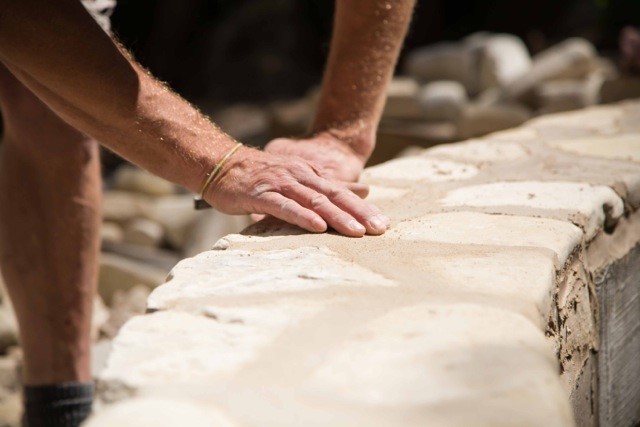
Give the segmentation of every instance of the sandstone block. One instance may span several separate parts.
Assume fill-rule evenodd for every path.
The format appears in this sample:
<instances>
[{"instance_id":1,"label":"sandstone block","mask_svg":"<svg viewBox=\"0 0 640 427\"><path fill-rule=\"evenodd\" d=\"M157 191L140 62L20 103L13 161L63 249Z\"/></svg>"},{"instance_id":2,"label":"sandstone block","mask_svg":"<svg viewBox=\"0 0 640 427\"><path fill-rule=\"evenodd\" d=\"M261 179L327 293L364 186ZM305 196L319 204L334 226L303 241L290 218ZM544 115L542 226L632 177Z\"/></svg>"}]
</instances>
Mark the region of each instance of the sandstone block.
<instances>
[{"instance_id":1,"label":"sandstone block","mask_svg":"<svg viewBox=\"0 0 640 427\"><path fill-rule=\"evenodd\" d=\"M227 235L239 232L251 224L249 216L231 215L227 215L215 210L209 210L199 217L192 228L185 243L183 253L184 257L191 257L205 251L211 250L216 242L223 237Z\"/></svg>"},{"instance_id":2,"label":"sandstone block","mask_svg":"<svg viewBox=\"0 0 640 427\"><path fill-rule=\"evenodd\" d=\"M598 137L564 140L552 140L547 142L548 145L562 150L568 152L582 155L598 157L609 159L627 160L640 162L640 133L636 134L623 134L615 136Z\"/></svg>"},{"instance_id":3,"label":"sandstone block","mask_svg":"<svg viewBox=\"0 0 640 427\"><path fill-rule=\"evenodd\" d=\"M154 287L164 282L167 274L165 269L147 264L114 254L108 253L102 253L100 257L100 267L98 291L100 295L107 303L111 302L114 293L118 290L127 290L132 288L137 285L145 285L150 287Z\"/></svg>"},{"instance_id":4,"label":"sandstone block","mask_svg":"<svg viewBox=\"0 0 640 427\"><path fill-rule=\"evenodd\" d=\"M101 238L102 242L122 242L124 239L124 230L119 224L115 222L106 221L102 223L100 233L101 231Z\"/></svg>"},{"instance_id":5,"label":"sandstone block","mask_svg":"<svg viewBox=\"0 0 640 427\"><path fill-rule=\"evenodd\" d=\"M126 226L124 230L124 242L135 245L146 247L158 247L162 241L164 236L164 231L162 226L157 222L143 218L138 218L130 221Z\"/></svg>"},{"instance_id":6,"label":"sandstone block","mask_svg":"<svg viewBox=\"0 0 640 427\"><path fill-rule=\"evenodd\" d=\"M520 38L509 34L497 34L489 37L483 42L479 54L479 90L482 91L494 87L505 87L513 83L527 74L530 70L532 66L532 60L527 48Z\"/></svg>"},{"instance_id":7,"label":"sandstone block","mask_svg":"<svg viewBox=\"0 0 640 427\"><path fill-rule=\"evenodd\" d=\"M601 76L593 75L588 78L581 80L560 80L544 82L536 88L536 94L540 108L539 114L546 114L583 108L599 103L600 89L604 79Z\"/></svg>"},{"instance_id":8,"label":"sandstone block","mask_svg":"<svg viewBox=\"0 0 640 427\"><path fill-rule=\"evenodd\" d=\"M439 182L463 180L468 179L474 176L478 173L478 169L474 166L469 164L428 158L424 157L406 157L408 158L395 159L380 165L369 168L365 171L362 178L364 182L389 181Z\"/></svg>"},{"instance_id":9,"label":"sandstone block","mask_svg":"<svg viewBox=\"0 0 640 427\"><path fill-rule=\"evenodd\" d=\"M149 204L144 214L146 218L161 224L164 229L166 239L174 246L179 249L183 248L188 238L191 229L194 225L196 221L202 213L193 209L193 196L186 194L182 195L169 196L160 198Z\"/></svg>"},{"instance_id":10,"label":"sandstone block","mask_svg":"<svg viewBox=\"0 0 640 427\"><path fill-rule=\"evenodd\" d=\"M439 214L432 214L416 219L401 222L386 233L383 238L409 240L439 242L466 245L533 247L551 250L556 256L556 267L562 266L577 246L581 243L583 234L579 227L560 220L508 215L495 215L473 212L448 212Z\"/></svg>"},{"instance_id":11,"label":"sandstone block","mask_svg":"<svg viewBox=\"0 0 640 427\"><path fill-rule=\"evenodd\" d=\"M237 425L225 414L212 405L197 404L192 402L163 398L139 397L112 406L105 410L99 412L93 416L83 426L88 427L137 427L141 426L172 427L186 426L193 427L233 427Z\"/></svg>"},{"instance_id":12,"label":"sandstone block","mask_svg":"<svg viewBox=\"0 0 640 427\"><path fill-rule=\"evenodd\" d=\"M426 120L439 121L452 121L456 119L462 110L468 99L466 89L459 83L455 81L437 81L425 85L420 91L418 95L419 104L423 111L423 116Z\"/></svg>"},{"instance_id":13,"label":"sandstone block","mask_svg":"<svg viewBox=\"0 0 640 427\"><path fill-rule=\"evenodd\" d=\"M568 212L560 215L584 227L586 239L591 239L597 231L617 222L624 212L623 202L620 198L611 188L603 186L592 186L586 183L560 182L533 182L501 182L464 187L451 191L439 202L445 206L503 207L516 206L522 206L546 210L560 210ZM501 212L498 208L491 212Z\"/></svg>"},{"instance_id":14,"label":"sandstone block","mask_svg":"<svg viewBox=\"0 0 640 427\"><path fill-rule=\"evenodd\" d=\"M531 92L536 86L545 81L565 79L581 79L586 77L593 68L593 64L597 56L596 50L589 41L579 38L570 38L542 52L534 57L532 66L529 72L507 86L506 93L512 98L522 98Z\"/></svg>"},{"instance_id":15,"label":"sandstone block","mask_svg":"<svg viewBox=\"0 0 640 427\"><path fill-rule=\"evenodd\" d=\"M470 140L462 143L439 145L423 151L424 156L444 158L451 160L474 164L494 162L510 161L524 158L529 155L528 151L521 145L517 143L505 141L481 140Z\"/></svg>"},{"instance_id":16,"label":"sandstone block","mask_svg":"<svg viewBox=\"0 0 640 427\"><path fill-rule=\"evenodd\" d=\"M501 104L497 105L468 105L463 109L456 122L458 129L459 138L468 138L480 136L493 132L517 126L528 120L531 116L530 111L524 106L517 104Z\"/></svg>"},{"instance_id":17,"label":"sandstone block","mask_svg":"<svg viewBox=\"0 0 640 427\"><path fill-rule=\"evenodd\" d=\"M113 189L144 194L151 196L164 196L174 194L177 188L174 184L137 167L125 165L119 168L115 173L113 177Z\"/></svg>"},{"instance_id":18,"label":"sandstone block","mask_svg":"<svg viewBox=\"0 0 640 427\"><path fill-rule=\"evenodd\" d=\"M110 338L114 338L122 326L131 318L137 315L144 314L146 310L147 300L150 293L150 288L142 285L137 285L128 290L116 290L112 296L111 307L108 318L102 325L100 329L103 334Z\"/></svg>"},{"instance_id":19,"label":"sandstone block","mask_svg":"<svg viewBox=\"0 0 640 427\"><path fill-rule=\"evenodd\" d=\"M151 202L148 197L137 193L121 191L110 190L103 193L103 219L110 222L123 223L144 215L149 208Z\"/></svg>"},{"instance_id":20,"label":"sandstone block","mask_svg":"<svg viewBox=\"0 0 640 427\"><path fill-rule=\"evenodd\" d=\"M403 77L396 77L391 81L387 92L387 96L383 114L383 118L412 119L423 119L423 112L418 101L419 84L413 78Z\"/></svg>"},{"instance_id":21,"label":"sandstone block","mask_svg":"<svg viewBox=\"0 0 640 427\"><path fill-rule=\"evenodd\" d=\"M197 298L301 292L332 286L340 287L363 286L395 286L394 282L383 277L360 266L347 262L328 249L320 247L303 247L296 249L249 252L245 250L208 251L183 261L171 271L168 282L153 291L148 300L148 308L154 310L165 309L178 306L192 298Z\"/></svg>"},{"instance_id":22,"label":"sandstone block","mask_svg":"<svg viewBox=\"0 0 640 427\"><path fill-rule=\"evenodd\" d=\"M455 43L441 43L414 50L407 55L404 69L407 74L421 81L452 80L462 83L466 87L470 86L471 74L471 59L470 51L461 44Z\"/></svg>"}]
</instances>

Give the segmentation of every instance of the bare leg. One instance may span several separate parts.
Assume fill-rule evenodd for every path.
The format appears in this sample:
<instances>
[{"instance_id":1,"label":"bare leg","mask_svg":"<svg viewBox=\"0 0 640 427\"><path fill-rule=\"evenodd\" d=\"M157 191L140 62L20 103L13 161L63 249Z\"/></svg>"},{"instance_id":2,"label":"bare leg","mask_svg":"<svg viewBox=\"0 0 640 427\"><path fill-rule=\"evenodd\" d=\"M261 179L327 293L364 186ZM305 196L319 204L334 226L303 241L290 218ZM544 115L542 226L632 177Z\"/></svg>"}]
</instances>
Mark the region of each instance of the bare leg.
<instances>
[{"instance_id":1,"label":"bare leg","mask_svg":"<svg viewBox=\"0 0 640 427\"><path fill-rule=\"evenodd\" d=\"M0 101L5 129L3 152L0 167L0 264L18 319L24 356L24 377L26 385L43 385L67 382L86 382L91 380L90 365L90 327L93 297L96 289L99 240L101 181L99 170L98 145L65 123L8 72L0 62Z\"/></svg>"}]
</instances>

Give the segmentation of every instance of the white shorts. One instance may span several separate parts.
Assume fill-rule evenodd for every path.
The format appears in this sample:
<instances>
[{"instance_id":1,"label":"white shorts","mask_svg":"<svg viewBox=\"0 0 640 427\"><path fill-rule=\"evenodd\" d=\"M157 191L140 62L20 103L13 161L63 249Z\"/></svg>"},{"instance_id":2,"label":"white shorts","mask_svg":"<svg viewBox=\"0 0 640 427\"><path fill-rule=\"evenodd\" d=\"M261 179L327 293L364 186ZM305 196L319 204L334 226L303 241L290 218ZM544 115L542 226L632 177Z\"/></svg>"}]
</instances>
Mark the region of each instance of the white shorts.
<instances>
[{"instance_id":1,"label":"white shorts","mask_svg":"<svg viewBox=\"0 0 640 427\"><path fill-rule=\"evenodd\" d=\"M116 0L81 0L84 6L98 23L106 32L110 33L110 17L116 5Z\"/></svg>"}]
</instances>

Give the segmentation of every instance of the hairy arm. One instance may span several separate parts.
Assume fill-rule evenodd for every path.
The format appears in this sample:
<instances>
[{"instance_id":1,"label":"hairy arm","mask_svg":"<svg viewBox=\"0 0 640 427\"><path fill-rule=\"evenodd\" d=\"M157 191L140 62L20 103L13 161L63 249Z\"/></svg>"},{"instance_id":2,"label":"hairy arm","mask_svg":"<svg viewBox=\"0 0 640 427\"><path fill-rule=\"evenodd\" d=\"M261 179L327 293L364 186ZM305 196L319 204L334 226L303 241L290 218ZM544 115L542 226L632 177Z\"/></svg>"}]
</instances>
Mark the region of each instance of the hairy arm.
<instances>
[{"instance_id":1,"label":"hairy arm","mask_svg":"<svg viewBox=\"0 0 640 427\"><path fill-rule=\"evenodd\" d=\"M129 160L152 172L197 192L213 166L237 143L186 102L158 82L125 54L97 25L77 0L0 0L0 60L28 87L66 121ZM230 213L267 213L312 231L323 231L329 225L346 235L359 236L367 232L378 234L384 231L385 218L372 206L365 204L343 186L323 180L307 162L243 148L232 159L206 195L207 200L220 210Z\"/></svg>"},{"instance_id":2,"label":"hairy arm","mask_svg":"<svg viewBox=\"0 0 640 427\"><path fill-rule=\"evenodd\" d=\"M324 77L319 105L311 131L312 137L301 140L279 139L272 142L269 150L283 153L300 155L325 168L327 175L339 179L356 180L375 146L375 136L384 105L386 90L393 73L398 56L410 22L415 0L337 0L333 35ZM326 150L317 150L320 144Z\"/></svg>"}]
</instances>

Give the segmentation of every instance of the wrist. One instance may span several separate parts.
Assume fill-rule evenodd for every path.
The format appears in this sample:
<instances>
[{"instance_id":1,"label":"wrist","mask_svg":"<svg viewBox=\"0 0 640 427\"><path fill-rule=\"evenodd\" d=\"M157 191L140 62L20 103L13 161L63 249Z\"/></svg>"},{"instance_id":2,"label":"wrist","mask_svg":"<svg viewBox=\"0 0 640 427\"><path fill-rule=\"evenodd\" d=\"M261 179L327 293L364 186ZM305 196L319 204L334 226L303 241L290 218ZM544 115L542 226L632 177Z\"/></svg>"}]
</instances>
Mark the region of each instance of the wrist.
<instances>
[{"instance_id":1,"label":"wrist","mask_svg":"<svg viewBox=\"0 0 640 427\"><path fill-rule=\"evenodd\" d=\"M326 126L313 125L312 137L325 139L344 148L360 160L364 165L370 156L375 146L376 134L376 130L377 126L362 120L358 120L356 124Z\"/></svg>"}]
</instances>

